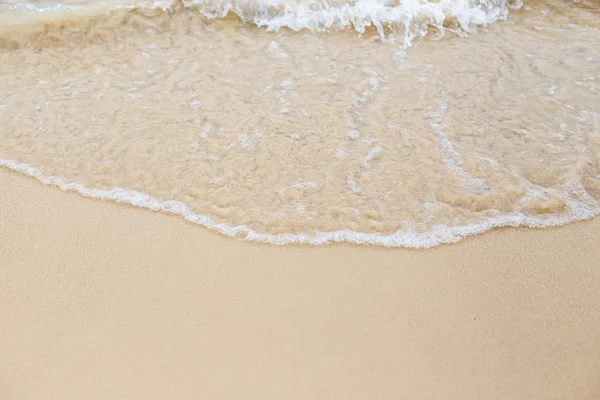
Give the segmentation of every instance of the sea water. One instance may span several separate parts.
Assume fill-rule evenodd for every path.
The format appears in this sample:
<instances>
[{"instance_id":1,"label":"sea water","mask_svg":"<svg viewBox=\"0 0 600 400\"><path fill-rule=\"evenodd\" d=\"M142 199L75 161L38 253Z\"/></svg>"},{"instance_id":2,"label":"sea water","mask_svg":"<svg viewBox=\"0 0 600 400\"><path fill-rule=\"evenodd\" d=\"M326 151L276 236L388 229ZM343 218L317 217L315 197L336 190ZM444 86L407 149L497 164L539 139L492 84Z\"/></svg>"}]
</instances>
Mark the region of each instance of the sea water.
<instances>
[{"instance_id":1,"label":"sea water","mask_svg":"<svg viewBox=\"0 0 600 400\"><path fill-rule=\"evenodd\" d=\"M592 217L600 212L600 4L592 0L509 0L94 0L30 1L0 0L0 165L28 175L44 183L89 196L175 214L223 234L260 242L318 244L337 242L421 248L450 242L500 226L554 226Z\"/></svg>"}]
</instances>

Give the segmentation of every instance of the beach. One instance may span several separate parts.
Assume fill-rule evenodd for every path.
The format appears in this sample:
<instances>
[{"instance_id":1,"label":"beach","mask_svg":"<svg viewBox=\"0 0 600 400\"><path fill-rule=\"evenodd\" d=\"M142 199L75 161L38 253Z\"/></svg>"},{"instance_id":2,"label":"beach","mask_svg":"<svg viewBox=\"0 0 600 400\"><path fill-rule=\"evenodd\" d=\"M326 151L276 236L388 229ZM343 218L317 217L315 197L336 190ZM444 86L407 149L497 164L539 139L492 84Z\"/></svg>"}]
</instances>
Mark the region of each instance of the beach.
<instances>
[{"instance_id":1,"label":"beach","mask_svg":"<svg viewBox=\"0 0 600 400\"><path fill-rule=\"evenodd\" d=\"M0 0L0 400L83 400L214 399L599 400L600 391L600 2L591 0Z\"/></svg>"},{"instance_id":2,"label":"beach","mask_svg":"<svg viewBox=\"0 0 600 400\"><path fill-rule=\"evenodd\" d=\"M323 247L273 246L232 239L206 230L177 217L83 197L40 184L35 180L0 168L0 345L0 398L8 400L35 399L333 399L596 399L600 397L600 273L597 248L600 238L600 219L540 230L504 228L429 250L387 249L343 244Z\"/></svg>"},{"instance_id":3,"label":"beach","mask_svg":"<svg viewBox=\"0 0 600 400\"><path fill-rule=\"evenodd\" d=\"M533 0L519 8L519 0L446 0L442 2L385 0L262 0L164 0L161 6L144 1L117 0L84 2L69 0L58 2L44 1L0 4L0 61L3 84L0 96L0 166L88 196L179 215L191 222L217 232L262 243L320 245L339 242L390 247L428 248L504 226L553 227L590 218L600 213L600 110L598 102L600 71L598 5L587 0L569 7L560 0Z\"/></svg>"}]
</instances>

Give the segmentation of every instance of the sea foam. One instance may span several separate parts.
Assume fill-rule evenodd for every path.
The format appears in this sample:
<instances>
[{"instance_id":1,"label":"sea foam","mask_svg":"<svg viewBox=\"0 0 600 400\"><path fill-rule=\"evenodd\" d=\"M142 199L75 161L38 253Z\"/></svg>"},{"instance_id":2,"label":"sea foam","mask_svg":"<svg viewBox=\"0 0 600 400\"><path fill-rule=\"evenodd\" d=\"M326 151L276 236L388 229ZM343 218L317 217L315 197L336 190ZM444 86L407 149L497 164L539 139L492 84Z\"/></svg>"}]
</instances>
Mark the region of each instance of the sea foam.
<instances>
[{"instance_id":1,"label":"sea foam","mask_svg":"<svg viewBox=\"0 0 600 400\"><path fill-rule=\"evenodd\" d=\"M121 0L114 1L100 0L82 2L77 0L64 0L60 2L43 1L34 3L18 1L0 5L0 12L16 12L38 18L43 15L56 17L79 15L91 15L118 9L160 9L168 11L181 6L197 10L209 19L223 18L230 14L236 15L244 22L253 24L271 31L277 31L283 28L299 31L306 30L317 32L335 29L353 29L362 34L368 28L374 28L382 38L401 32L403 40L408 44L416 37L424 36L431 26L442 34L447 30L461 34L471 32L476 29L506 18L510 8L519 8L522 4L521 0L331 0ZM10 19L0 21L0 26L11 23Z\"/></svg>"},{"instance_id":2,"label":"sea foam","mask_svg":"<svg viewBox=\"0 0 600 400\"><path fill-rule=\"evenodd\" d=\"M177 215L192 223L200 225L224 235L232 237L237 236L250 241L281 245L293 244L320 245L336 243L347 243L361 245L375 245L387 247L428 248L459 241L467 236L479 234L497 227L519 227L542 228L564 225L576 221L589 219L600 213L600 204L582 188L571 188L570 192L575 191L576 196L567 196L565 211L564 215L536 216L527 215L520 212L511 212L497 215L476 223L460 226L435 225L428 232L417 232L413 230L401 230L390 234L368 233L345 230L326 232L316 231L312 234L268 234L257 232L244 225L234 226L216 222L212 218L197 214L184 203L177 201L162 201L142 192L117 187L108 190L89 188L79 183L72 182L60 177L42 175L41 171L29 165L0 157L0 166L33 177L44 184L57 187L66 192L75 192L87 197L103 200L108 200L141 208Z\"/></svg>"}]
</instances>

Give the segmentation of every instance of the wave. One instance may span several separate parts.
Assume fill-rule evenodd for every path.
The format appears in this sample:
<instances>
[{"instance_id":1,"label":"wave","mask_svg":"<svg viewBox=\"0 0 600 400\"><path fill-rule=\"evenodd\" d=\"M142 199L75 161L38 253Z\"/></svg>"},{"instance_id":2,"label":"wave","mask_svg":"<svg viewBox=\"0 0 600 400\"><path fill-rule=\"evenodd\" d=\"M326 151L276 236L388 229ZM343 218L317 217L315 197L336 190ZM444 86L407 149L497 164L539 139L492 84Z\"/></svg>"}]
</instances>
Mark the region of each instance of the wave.
<instances>
[{"instance_id":1,"label":"wave","mask_svg":"<svg viewBox=\"0 0 600 400\"><path fill-rule=\"evenodd\" d=\"M0 166L36 179L44 184L57 187L66 192L75 192L86 197L112 201L137 207L177 215L192 223L203 226L226 236L242 238L249 241L280 245L296 244L307 245L323 245L335 243L347 243L359 245L375 245L387 247L401 247L417 249L429 248L445 244L455 243L468 236L479 234L500 227L520 227L539 228L554 227L592 218L600 213L600 205L582 188L577 191L577 199L570 197L566 202L566 216L532 216L519 212L504 213L479 222L461 226L436 225L428 232L419 232L408 230L400 230L391 234L367 233L348 230L341 230L329 232L316 232L312 234L268 234L257 232L244 225L233 226L216 222L210 217L197 214L184 203L177 201L162 201L142 192L120 188L115 188L108 190L90 188L78 183L70 182L63 178L52 176L44 176L41 171L27 164L0 158Z\"/></svg>"},{"instance_id":2,"label":"wave","mask_svg":"<svg viewBox=\"0 0 600 400\"><path fill-rule=\"evenodd\" d=\"M296 31L307 29L313 31L352 28L361 33L368 27L376 28L381 37L385 36L385 27L396 27L403 28L407 35L424 35L430 25L442 31L447 27L455 27L467 32L471 31L478 26L483 26L507 17L509 2L505 0L442 0L438 2L421 0L384 1L380 0L357 0L345 2L330 2L322 0L313 0L293 2L282 0L264 0L260 1L244 0L231 1L197 0L183 0L185 7L197 7L204 16L211 18L221 18L232 12L243 21L252 23L270 30L278 30L284 27Z\"/></svg>"},{"instance_id":3,"label":"wave","mask_svg":"<svg viewBox=\"0 0 600 400\"><path fill-rule=\"evenodd\" d=\"M284 28L296 31L308 30L314 32L333 30L353 29L362 34L368 29L375 29L382 38L395 36L400 32L405 43L410 43L413 38L426 35L431 27L442 34L447 30L460 34L468 33L507 17L509 9L522 7L522 0L136 0L98 0L94 1L68 0L53 2L39 0L24 2L12 2L0 5L0 26L18 24L35 21L95 15L120 9L139 10L161 9L164 13L179 9L196 10L208 19L224 18L230 15L236 15L243 23L251 23L271 31L277 31ZM11 17L1 18L3 14Z\"/></svg>"}]
</instances>

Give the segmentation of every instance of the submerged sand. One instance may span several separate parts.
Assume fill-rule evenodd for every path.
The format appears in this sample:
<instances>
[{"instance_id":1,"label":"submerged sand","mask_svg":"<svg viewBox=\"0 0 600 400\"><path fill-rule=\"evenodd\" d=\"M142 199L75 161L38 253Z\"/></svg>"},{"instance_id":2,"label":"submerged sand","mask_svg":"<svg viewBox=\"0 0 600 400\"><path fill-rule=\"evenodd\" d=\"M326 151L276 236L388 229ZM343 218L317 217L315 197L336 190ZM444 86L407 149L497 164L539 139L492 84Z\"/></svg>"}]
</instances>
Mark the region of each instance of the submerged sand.
<instances>
[{"instance_id":1,"label":"submerged sand","mask_svg":"<svg viewBox=\"0 0 600 400\"><path fill-rule=\"evenodd\" d=\"M571 6L555 1L537 2L511 14L511 18L465 38L447 32L443 40L418 40L408 49L389 27L383 41L374 28L359 36L355 30L320 32L282 30L273 33L233 17L209 20L199 11L178 1L172 10L122 9L92 17L67 15L43 24L0 27L0 89L0 165L34 174L42 180L78 185L84 194L172 212L222 233L246 237L258 242L320 244L332 241L418 248L447 243L500 226L554 226L592 217L600 212L600 109L598 103L600 74L598 7ZM442 31L431 29L431 36L440 36Z\"/></svg>"},{"instance_id":2,"label":"submerged sand","mask_svg":"<svg viewBox=\"0 0 600 400\"><path fill-rule=\"evenodd\" d=\"M221 237L175 217L106 202L88 200L0 168L0 398L4 400L130 399L462 399L592 400L600 398L600 272L597 249L600 242L600 219L547 230L503 229L470 238L461 243L425 251L339 246L318 248L259 245Z\"/></svg>"}]
</instances>

